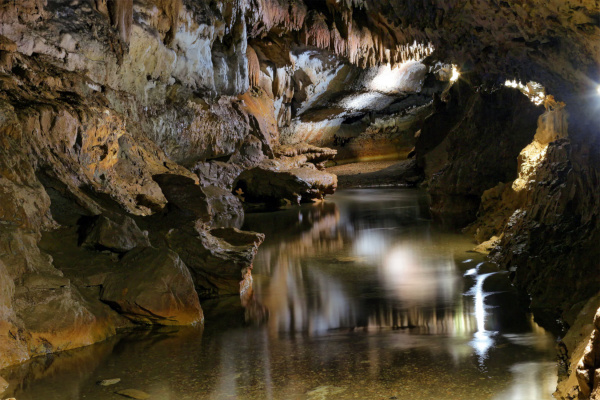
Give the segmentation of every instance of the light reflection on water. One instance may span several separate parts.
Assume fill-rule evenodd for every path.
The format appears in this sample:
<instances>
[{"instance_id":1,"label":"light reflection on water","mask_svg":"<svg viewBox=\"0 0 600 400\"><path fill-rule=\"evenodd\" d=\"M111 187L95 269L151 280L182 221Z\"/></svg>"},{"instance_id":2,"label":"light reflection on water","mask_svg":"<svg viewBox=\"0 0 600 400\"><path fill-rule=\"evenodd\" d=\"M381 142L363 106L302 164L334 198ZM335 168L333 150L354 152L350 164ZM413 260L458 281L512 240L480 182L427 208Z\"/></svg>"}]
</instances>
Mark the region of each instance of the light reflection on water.
<instances>
[{"instance_id":1,"label":"light reflection on water","mask_svg":"<svg viewBox=\"0 0 600 400\"><path fill-rule=\"evenodd\" d=\"M117 399L112 391L129 387L144 390L158 399L218 399L223 398L290 399L396 398L403 399L549 399L556 383L553 338L533 322L533 318L520 307L505 277L477 255L467 252L473 245L463 236L435 231L428 220L425 201L418 191L391 189L342 191L327 202L268 214L247 216L245 228L266 233L267 237L255 260L253 295L245 299L241 310L239 298L205 302L206 328L130 335L76 352L70 352L16 368L9 374L0 374L13 380L17 399ZM98 387L94 381L119 376L124 383L114 389ZM62 391L48 396L48 388L57 385L66 388Z\"/></svg>"}]
</instances>

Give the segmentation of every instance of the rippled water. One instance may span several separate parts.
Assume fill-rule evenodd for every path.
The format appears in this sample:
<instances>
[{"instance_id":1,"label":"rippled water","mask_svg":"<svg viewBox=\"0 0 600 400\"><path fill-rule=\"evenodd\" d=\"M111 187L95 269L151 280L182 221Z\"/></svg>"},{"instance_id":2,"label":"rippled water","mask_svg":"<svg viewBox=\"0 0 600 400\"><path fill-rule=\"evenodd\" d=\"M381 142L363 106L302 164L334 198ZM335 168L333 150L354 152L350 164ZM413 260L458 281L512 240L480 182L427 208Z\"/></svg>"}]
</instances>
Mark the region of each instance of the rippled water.
<instances>
[{"instance_id":1,"label":"rippled water","mask_svg":"<svg viewBox=\"0 0 600 400\"><path fill-rule=\"evenodd\" d=\"M257 256L254 271L254 293L243 300L244 308L237 297L203 303L207 321L204 328L168 329L135 332L83 349L43 358L1 373L12 382L12 394L18 399L120 399L114 392L126 388L143 390L156 399L517 399L529 400L550 399L556 383L554 338L534 323L532 316L520 305L504 274L485 262L483 257L467 251L474 246L462 235L439 232L427 218L427 203L418 191L397 189L365 189L342 191L323 203L273 213L248 215L244 228L268 234ZM98 380L121 377L121 383L107 388L96 385Z\"/></svg>"}]
</instances>

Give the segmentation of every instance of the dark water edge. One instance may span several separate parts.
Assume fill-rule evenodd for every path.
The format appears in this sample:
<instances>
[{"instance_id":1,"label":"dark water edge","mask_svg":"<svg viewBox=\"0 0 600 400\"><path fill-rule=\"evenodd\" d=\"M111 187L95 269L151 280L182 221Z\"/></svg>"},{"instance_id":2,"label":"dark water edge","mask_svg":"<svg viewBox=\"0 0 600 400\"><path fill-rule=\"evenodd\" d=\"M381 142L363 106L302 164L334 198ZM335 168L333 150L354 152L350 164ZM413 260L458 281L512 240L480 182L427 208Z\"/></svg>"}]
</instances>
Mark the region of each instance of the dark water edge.
<instances>
[{"instance_id":1,"label":"dark water edge","mask_svg":"<svg viewBox=\"0 0 600 400\"><path fill-rule=\"evenodd\" d=\"M206 318L205 326L190 328L161 328L121 334L107 341L86 348L42 357L0 372L12 384L5 396L20 399L123 399L115 391L131 387L150 393L152 399L447 399L550 399L556 383L555 338L537 325L508 282L506 274L485 261L483 256L468 252L474 245L464 236L439 230L429 220L425 195L416 190L387 188L343 190L326 202L265 214L248 214L244 228L266 233L267 238L257 255L254 271L254 293L244 309L237 297L202 302ZM98 380L120 378L118 385L104 387L95 384Z\"/></svg>"}]
</instances>

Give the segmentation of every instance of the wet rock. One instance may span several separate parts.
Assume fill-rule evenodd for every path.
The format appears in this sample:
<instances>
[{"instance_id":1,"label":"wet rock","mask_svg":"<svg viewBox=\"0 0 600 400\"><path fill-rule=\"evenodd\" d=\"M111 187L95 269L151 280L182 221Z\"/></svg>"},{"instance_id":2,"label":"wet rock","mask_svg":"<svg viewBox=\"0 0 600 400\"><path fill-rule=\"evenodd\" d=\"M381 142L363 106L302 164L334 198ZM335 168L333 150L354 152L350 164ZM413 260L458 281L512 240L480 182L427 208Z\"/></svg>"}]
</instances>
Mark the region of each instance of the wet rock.
<instances>
[{"instance_id":1,"label":"wet rock","mask_svg":"<svg viewBox=\"0 0 600 400\"><path fill-rule=\"evenodd\" d=\"M238 178L234 186L234 190L241 190L246 203L265 203L273 205L280 204L281 200L286 200L293 204L323 199L328 194L333 194L337 187L337 176L313 168L305 167L280 171L265 165L245 171Z\"/></svg>"},{"instance_id":2,"label":"wet rock","mask_svg":"<svg viewBox=\"0 0 600 400\"><path fill-rule=\"evenodd\" d=\"M98 385L103 386L109 386L114 385L120 382L122 380L119 378L115 378L111 379L108 379L97 382Z\"/></svg>"},{"instance_id":3,"label":"wet rock","mask_svg":"<svg viewBox=\"0 0 600 400\"><path fill-rule=\"evenodd\" d=\"M273 150L277 158L262 161L259 165L243 172L236 180L233 186L235 194L246 203L266 204L268 208L284 205L323 199L328 194L333 194L337 187L337 176L323 171L323 163L334 158L338 151L326 148L321 148L304 143L300 143L292 145L280 145Z\"/></svg>"},{"instance_id":4,"label":"wet rock","mask_svg":"<svg viewBox=\"0 0 600 400\"><path fill-rule=\"evenodd\" d=\"M20 329L20 333L8 341L17 349L24 348L25 352L20 354L20 362L28 358L89 345L97 341L101 341L115 334L116 330L111 318L105 313L97 299L90 299L84 292L73 286L66 286L57 282L46 285L36 284L34 291L24 286L17 287L13 301L15 314L20 318L16 321ZM14 350L7 353L9 357L14 354Z\"/></svg>"},{"instance_id":5,"label":"wet rock","mask_svg":"<svg viewBox=\"0 0 600 400\"><path fill-rule=\"evenodd\" d=\"M482 254L489 254L500 242L500 238L496 236L493 236L493 237L475 247L472 251Z\"/></svg>"},{"instance_id":6,"label":"wet rock","mask_svg":"<svg viewBox=\"0 0 600 400\"><path fill-rule=\"evenodd\" d=\"M136 323L166 325L189 325L202 322L203 316L198 297L193 284L189 270L176 253L167 249L142 248L134 250L126 254L117 267L114 273L107 277L103 285L100 298L117 311Z\"/></svg>"},{"instance_id":7,"label":"wet rock","mask_svg":"<svg viewBox=\"0 0 600 400\"><path fill-rule=\"evenodd\" d=\"M171 249L177 252L190 269L198 292L201 297L213 297L223 295L238 295L240 288L239 283L245 274L248 268L251 268L258 248L264 240L265 235L258 233L241 231L235 228L221 228L208 231L200 231L193 235L184 229L176 229L169 232L166 239Z\"/></svg>"},{"instance_id":8,"label":"wet rock","mask_svg":"<svg viewBox=\"0 0 600 400\"><path fill-rule=\"evenodd\" d=\"M244 216L244 211L242 203L239 198L226 189L214 186L203 187L204 194L206 194L208 203L212 212L213 226L218 227L225 227L230 226L239 228L242 225Z\"/></svg>"},{"instance_id":9,"label":"wet rock","mask_svg":"<svg viewBox=\"0 0 600 400\"><path fill-rule=\"evenodd\" d=\"M185 216L207 222L211 220L211 210L206 195L201 187L192 179L186 176L169 174L159 174L152 177L159 185L171 207L180 212Z\"/></svg>"},{"instance_id":10,"label":"wet rock","mask_svg":"<svg viewBox=\"0 0 600 400\"><path fill-rule=\"evenodd\" d=\"M365 187L392 186L413 187L422 182L424 178L422 170L416 166L416 160L405 160L398 162L384 162L345 164L333 167L327 169L327 171L338 176L338 188Z\"/></svg>"},{"instance_id":11,"label":"wet rock","mask_svg":"<svg viewBox=\"0 0 600 400\"><path fill-rule=\"evenodd\" d=\"M116 222L104 216L99 216L94 218L89 222L85 221L87 226L83 227L82 240L82 245L91 248L99 250L109 250L118 253L124 253L138 247L149 247L150 243L147 236L141 231L133 219L125 215L120 222Z\"/></svg>"},{"instance_id":12,"label":"wet rock","mask_svg":"<svg viewBox=\"0 0 600 400\"><path fill-rule=\"evenodd\" d=\"M151 397L150 395L142 391L135 389L126 389L114 392L124 397L141 400L147 399Z\"/></svg>"},{"instance_id":13,"label":"wet rock","mask_svg":"<svg viewBox=\"0 0 600 400\"><path fill-rule=\"evenodd\" d=\"M594 318L592 331L587 341L583 355L577 364L575 373L579 384L579 389L580 397L586 398L589 397L595 400L600 398L600 385L597 380L600 375L600 308L598 308Z\"/></svg>"},{"instance_id":14,"label":"wet rock","mask_svg":"<svg viewBox=\"0 0 600 400\"><path fill-rule=\"evenodd\" d=\"M592 298L580 307L580 310L570 322L571 327L558 346L559 352L559 380L554 397L563 399L584 398L594 398L593 395L598 395L596 386L595 375L600 369L600 334L600 294Z\"/></svg>"}]
</instances>

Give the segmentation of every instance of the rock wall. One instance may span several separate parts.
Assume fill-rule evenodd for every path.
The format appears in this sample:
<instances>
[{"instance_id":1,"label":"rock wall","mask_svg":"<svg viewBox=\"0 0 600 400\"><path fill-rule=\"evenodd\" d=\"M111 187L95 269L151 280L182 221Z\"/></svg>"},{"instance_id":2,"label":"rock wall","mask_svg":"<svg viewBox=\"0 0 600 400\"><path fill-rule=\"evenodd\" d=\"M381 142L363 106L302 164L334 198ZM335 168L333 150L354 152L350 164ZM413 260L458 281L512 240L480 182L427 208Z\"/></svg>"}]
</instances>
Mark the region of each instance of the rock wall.
<instances>
[{"instance_id":1,"label":"rock wall","mask_svg":"<svg viewBox=\"0 0 600 400\"><path fill-rule=\"evenodd\" d=\"M435 112L425 120L416 143L417 162L430 179L428 189L431 196L431 209L433 214L447 225L462 227L474 220L484 192L502 182L510 181L516 178L517 158L521 149L531 142L536 128L536 122L541 110L516 90L503 88L487 92L482 90L476 91L465 81L461 80L451 87L444 95L445 101L438 100L434 105Z\"/></svg>"},{"instance_id":2,"label":"rock wall","mask_svg":"<svg viewBox=\"0 0 600 400\"><path fill-rule=\"evenodd\" d=\"M244 212L241 200L232 191L235 179L244 171L274 157L279 141L275 96L263 96L249 90L262 74L257 52L248 46L249 34L260 35L282 28L298 30L304 22L295 19L294 7L281 9L275 2L250 3L174 1L27 1L21 2L1 1L0 26L0 239L0 368L32 357L91 344L115 334L117 330L138 325L185 325L203 323L200 298L240 293L239 281L250 282L253 257L265 236L238 231ZM291 177L309 173L316 183L328 178L328 182L306 189L319 198L335 189L335 180L314 166L336 154L326 151L303 149L295 149ZM251 7L278 11L260 18Z\"/></svg>"},{"instance_id":3,"label":"rock wall","mask_svg":"<svg viewBox=\"0 0 600 400\"><path fill-rule=\"evenodd\" d=\"M505 88L488 93L475 93L466 82L458 83L433 104L434 112L425 121L417 140L416 153L417 162L427 176L433 214L452 227L464 227L474 220L466 229L481 244L474 250L489 253L493 261L510 271L510 277L516 287L531 300L530 304L537 321L555 330L557 318L561 320L568 332L561 346L561 357L564 366L556 397L566 399L595 397L597 338L590 327L596 309L600 278L598 274L598 245L600 229L598 218L600 200L597 189L600 161L597 141L589 136L592 132L577 132L581 125L572 126L573 117L564 103L547 101L545 110L540 106L535 106L517 91Z\"/></svg>"}]
</instances>

